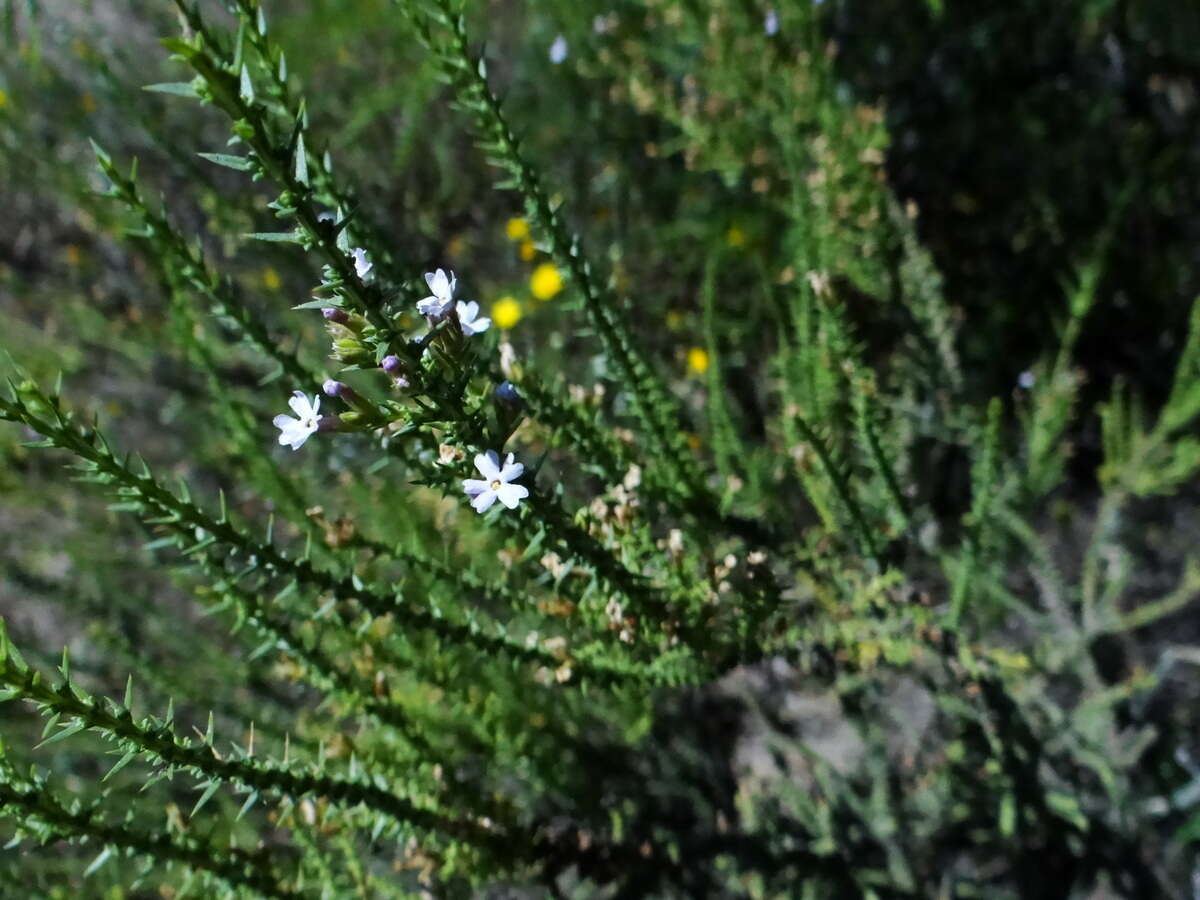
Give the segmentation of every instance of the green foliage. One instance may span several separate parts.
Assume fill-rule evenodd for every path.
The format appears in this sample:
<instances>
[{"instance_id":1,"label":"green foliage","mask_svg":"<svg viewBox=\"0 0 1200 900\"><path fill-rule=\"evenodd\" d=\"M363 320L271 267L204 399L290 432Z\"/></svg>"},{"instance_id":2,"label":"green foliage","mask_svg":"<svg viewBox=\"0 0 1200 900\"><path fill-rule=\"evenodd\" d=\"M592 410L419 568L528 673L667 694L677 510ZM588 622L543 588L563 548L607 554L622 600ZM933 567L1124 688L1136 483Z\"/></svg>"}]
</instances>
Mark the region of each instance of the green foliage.
<instances>
[{"instance_id":1,"label":"green foliage","mask_svg":"<svg viewBox=\"0 0 1200 900\"><path fill-rule=\"evenodd\" d=\"M1010 346L1007 316L970 317L973 299L951 298L915 207L894 193L886 168L894 142L880 105L855 94L839 71L840 4L715 2L460 4L452 0L176 2L172 16L131 1L83 6L52 26L34 4L3 6L17 64L0 68L0 149L18 228L0 267L9 390L0 397L1 584L0 729L0 882L55 896L563 896L880 897L1170 896L1191 865L1200 793L1192 759L1195 719L1164 695L1195 650L1146 639L1195 602L1200 562L1139 522L1184 497L1200 471L1200 301L1158 393L1131 371L1095 404L1080 349L1103 306L1124 216L1152 175L1105 186L1119 198L1054 296L1021 298L1058 309L1044 357L1001 391L976 362L980 345ZM915 5L941 24L960 13L933 1ZM1091 3L1088 28L1113 12ZM102 24L120 8L127 30Z\"/></svg>"}]
</instances>

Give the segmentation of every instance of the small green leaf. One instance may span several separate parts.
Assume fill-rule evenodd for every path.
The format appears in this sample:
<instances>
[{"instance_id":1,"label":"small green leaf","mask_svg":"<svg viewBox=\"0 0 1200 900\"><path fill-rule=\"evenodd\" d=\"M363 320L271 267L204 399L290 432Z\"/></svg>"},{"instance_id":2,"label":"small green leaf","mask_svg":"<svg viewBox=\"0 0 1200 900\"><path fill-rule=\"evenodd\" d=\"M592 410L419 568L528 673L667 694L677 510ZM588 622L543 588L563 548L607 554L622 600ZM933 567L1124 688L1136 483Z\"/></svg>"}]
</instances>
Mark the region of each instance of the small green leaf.
<instances>
[{"instance_id":1,"label":"small green leaf","mask_svg":"<svg viewBox=\"0 0 1200 900\"><path fill-rule=\"evenodd\" d=\"M1016 817L1016 803L1015 798L1012 793L1006 793L1001 799L1001 803L999 815L999 828L1001 835L1007 838L1012 837L1015 831Z\"/></svg>"},{"instance_id":2,"label":"small green leaf","mask_svg":"<svg viewBox=\"0 0 1200 900\"><path fill-rule=\"evenodd\" d=\"M82 878L86 878L99 869L111 856L114 849L110 846L104 848L100 854L89 864L82 874Z\"/></svg>"},{"instance_id":3,"label":"small green leaf","mask_svg":"<svg viewBox=\"0 0 1200 900\"><path fill-rule=\"evenodd\" d=\"M193 818L215 793L220 786L221 782L217 780L214 780L209 782L206 788L191 812L188 818Z\"/></svg>"},{"instance_id":4,"label":"small green leaf","mask_svg":"<svg viewBox=\"0 0 1200 900\"><path fill-rule=\"evenodd\" d=\"M289 232L262 232L245 234L244 237L252 239L270 242L287 243L301 243L303 238L299 231L291 231Z\"/></svg>"},{"instance_id":5,"label":"small green leaf","mask_svg":"<svg viewBox=\"0 0 1200 900\"><path fill-rule=\"evenodd\" d=\"M128 750L117 762L101 779L102 782L107 780L126 766L131 761L137 756L137 750Z\"/></svg>"},{"instance_id":6,"label":"small green leaf","mask_svg":"<svg viewBox=\"0 0 1200 900\"><path fill-rule=\"evenodd\" d=\"M202 152L196 155L215 164L240 171L251 171L254 166L254 161L247 158L229 154L213 153L206 153Z\"/></svg>"},{"instance_id":7,"label":"small green leaf","mask_svg":"<svg viewBox=\"0 0 1200 900\"><path fill-rule=\"evenodd\" d=\"M181 37L169 37L160 39L160 42L163 47L172 52L178 54L186 59L190 59L196 56L199 52L198 48L189 40Z\"/></svg>"},{"instance_id":8,"label":"small green leaf","mask_svg":"<svg viewBox=\"0 0 1200 900\"><path fill-rule=\"evenodd\" d=\"M243 64L241 69L239 93L241 97L249 103L255 102L255 94L252 82L247 67Z\"/></svg>"},{"instance_id":9,"label":"small green leaf","mask_svg":"<svg viewBox=\"0 0 1200 900\"><path fill-rule=\"evenodd\" d=\"M172 82L168 83L158 83L144 86L143 90L194 98L200 97L191 82Z\"/></svg>"},{"instance_id":10,"label":"small green leaf","mask_svg":"<svg viewBox=\"0 0 1200 900\"><path fill-rule=\"evenodd\" d=\"M37 745L36 749L64 740L83 730L87 727L87 723L81 720L79 720L59 731Z\"/></svg>"},{"instance_id":11,"label":"small green leaf","mask_svg":"<svg viewBox=\"0 0 1200 900\"><path fill-rule=\"evenodd\" d=\"M295 178L298 183L308 186L309 181L306 152L303 134L299 134L297 141L295 155Z\"/></svg>"},{"instance_id":12,"label":"small green leaf","mask_svg":"<svg viewBox=\"0 0 1200 900\"><path fill-rule=\"evenodd\" d=\"M248 796L246 800L235 817L235 821L240 820L252 807L259 797L258 791L252 791Z\"/></svg>"}]
</instances>

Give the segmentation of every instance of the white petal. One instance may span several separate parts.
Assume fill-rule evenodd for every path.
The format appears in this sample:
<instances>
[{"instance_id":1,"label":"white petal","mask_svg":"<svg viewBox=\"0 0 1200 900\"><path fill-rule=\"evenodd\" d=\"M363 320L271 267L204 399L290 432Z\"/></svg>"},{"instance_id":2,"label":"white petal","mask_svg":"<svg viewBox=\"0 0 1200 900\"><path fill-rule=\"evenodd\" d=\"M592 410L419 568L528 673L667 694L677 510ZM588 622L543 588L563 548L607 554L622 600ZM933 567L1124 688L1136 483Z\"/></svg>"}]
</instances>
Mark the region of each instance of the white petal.
<instances>
[{"instance_id":1,"label":"white petal","mask_svg":"<svg viewBox=\"0 0 1200 900\"><path fill-rule=\"evenodd\" d=\"M373 267L373 263L368 259L366 251L362 248L355 248L351 253L354 262L356 273L360 279L365 279Z\"/></svg>"},{"instance_id":2,"label":"white petal","mask_svg":"<svg viewBox=\"0 0 1200 900\"><path fill-rule=\"evenodd\" d=\"M285 430L291 425L296 425L300 423L292 417L285 414L279 414L273 420L273 425L281 430Z\"/></svg>"},{"instance_id":3,"label":"white petal","mask_svg":"<svg viewBox=\"0 0 1200 900\"><path fill-rule=\"evenodd\" d=\"M424 315L431 316L441 316L449 305L438 297L432 296L422 300L417 303L418 310Z\"/></svg>"},{"instance_id":4,"label":"white petal","mask_svg":"<svg viewBox=\"0 0 1200 900\"><path fill-rule=\"evenodd\" d=\"M431 276L426 274L426 281L433 295L444 302L449 299L450 289L450 285L445 272L440 268Z\"/></svg>"},{"instance_id":5,"label":"white petal","mask_svg":"<svg viewBox=\"0 0 1200 900\"><path fill-rule=\"evenodd\" d=\"M475 321L478 315L479 307L478 303L474 301L466 302L459 301L456 305L457 314L462 322L466 323L470 323Z\"/></svg>"},{"instance_id":6,"label":"white petal","mask_svg":"<svg viewBox=\"0 0 1200 900\"><path fill-rule=\"evenodd\" d=\"M451 270L450 275L450 279L448 289L447 300L452 296L456 289L457 279L453 272Z\"/></svg>"},{"instance_id":7,"label":"white petal","mask_svg":"<svg viewBox=\"0 0 1200 900\"><path fill-rule=\"evenodd\" d=\"M471 505L478 513L483 513L492 506L497 498L497 493L491 490L487 490L477 496L472 500Z\"/></svg>"},{"instance_id":8,"label":"white petal","mask_svg":"<svg viewBox=\"0 0 1200 900\"><path fill-rule=\"evenodd\" d=\"M515 463L513 454L509 453L504 466L499 475L500 480L506 483L510 482L522 475L525 467L522 463Z\"/></svg>"},{"instance_id":9,"label":"white petal","mask_svg":"<svg viewBox=\"0 0 1200 900\"><path fill-rule=\"evenodd\" d=\"M306 427L301 423L291 419L288 425L281 427L281 433L279 436L279 443L282 445L291 445L293 449L297 449L307 439L309 435L313 433L314 429Z\"/></svg>"},{"instance_id":10,"label":"white petal","mask_svg":"<svg viewBox=\"0 0 1200 900\"><path fill-rule=\"evenodd\" d=\"M473 497L489 489L489 482L476 479L465 479L462 483L463 489L466 494Z\"/></svg>"},{"instance_id":11,"label":"white petal","mask_svg":"<svg viewBox=\"0 0 1200 900\"><path fill-rule=\"evenodd\" d=\"M299 419L303 419L315 417L316 413L316 409L312 404L304 393L300 391L295 391L288 402L289 406Z\"/></svg>"},{"instance_id":12,"label":"white petal","mask_svg":"<svg viewBox=\"0 0 1200 900\"><path fill-rule=\"evenodd\" d=\"M515 509L521 500L528 496L529 492L527 488L521 485L515 484L504 484L496 491L496 495L504 506L510 509Z\"/></svg>"},{"instance_id":13,"label":"white petal","mask_svg":"<svg viewBox=\"0 0 1200 900\"><path fill-rule=\"evenodd\" d=\"M497 454L493 451L488 450L486 454L479 454L475 457L474 462L477 469L486 481L490 482L499 478L499 459Z\"/></svg>"},{"instance_id":14,"label":"white petal","mask_svg":"<svg viewBox=\"0 0 1200 900\"><path fill-rule=\"evenodd\" d=\"M490 318L485 317L474 320L471 325L471 334L478 334L487 330L490 326L491 322Z\"/></svg>"}]
</instances>

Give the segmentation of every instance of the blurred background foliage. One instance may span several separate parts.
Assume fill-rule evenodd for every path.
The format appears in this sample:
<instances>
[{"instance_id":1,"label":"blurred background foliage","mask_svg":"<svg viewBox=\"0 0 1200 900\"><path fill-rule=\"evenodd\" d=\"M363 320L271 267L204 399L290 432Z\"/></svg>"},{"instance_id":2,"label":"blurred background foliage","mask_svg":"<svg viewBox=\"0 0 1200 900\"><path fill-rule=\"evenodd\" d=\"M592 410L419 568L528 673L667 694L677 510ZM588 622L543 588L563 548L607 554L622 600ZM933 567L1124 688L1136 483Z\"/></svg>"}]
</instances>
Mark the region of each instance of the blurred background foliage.
<instances>
[{"instance_id":1,"label":"blurred background foliage","mask_svg":"<svg viewBox=\"0 0 1200 900\"><path fill-rule=\"evenodd\" d=\"M554 195L621 297L632 329L683 409L687 441L721 476L723 510L779 529L839 576L786 585L782 636L799 608L820 607L845 676L815 676L794 658L748 659L712 684L655 696L631 688L603 697L528 696L481 670L475 733L443 732L447 771L492 739L507 766L463 781L527 800L521 822L615 833L636 858L550 859L552 888L508 871L480 891L578 896L1146 896L1147 886L1187 897L1200 830L1197 661L1194 458L1129 451L1151 410L1180 408L1177 369L1200 281L1200 8L1163 0L831 0L774 4L781 28L764 47L767 3L501 1L469 3L468 20L485 46L491 84ZM228 123L211 109L141 87L185 78L158 42L180 30L171 4L133 0L3 0L0 70L0 341L19 370L98 416L120 445L258 524L278 513L277 538L330 564L354 552L354 573L386 580L401 568L363 548L362 536L479 561L475 571L505 589L521 587L521 547L465 526L460 503L430 490L393 491L411 476L354 436L306 447L302 463L276 447L267 422L293 386L221 320L181 301L171 271L123 233L137 218L105 196L91 138L125 171L135 157L145 198L202 247L276 339L315 373L336 374L307 301L321 273L294 245L243 241L243 234L278 230L271 187L196 156L227 151ZM580 323L580 303L513 192L501 191L429 53L391 0L272 0L266 14L317 135L356 194L378 266L454 267L514 350L624 442L631 417L611 364ZM30 663L48 670L70 646L73 676L95 692L119 697L132 672L141 705L160 713L172 699L179 732L208 727L243 744L251 721L260 742L294 742L298 757L395 770L402 746L304 682L293 658L229 637L229 616L205 614L209 584L163 560L142 526L63 478L61 460L23 447L33 434L0 428L0 615ZM955 589L944 563L962 540L989 579L970 615L988 662L1056 727L1069 720L1097 758L1041 812L1025 809L971 740L1017 741L993 706L975 732L921 737L970 706L945 674L904 669ZM133 766L114 782L140 821L166 821L168 832L279 852L331 897L469 892L457 869L414 843L380 849L310 797L253 825L234 819L241 799L218 793L199 827L190 786L137 794ZM884 570L845 566L820 531L837 515L836 489L814 480L781 383L797 382L805 339L865 362L851 373L894 397L884 442L911 450L898 476L917 515L892 507L884 475L871 476L869 515ZM98 848L0 851L4 896L206 896L213 883L113 859L82 875ZM45 723L27 704L3 704L0 735L12 768L50 770L66 792L86 796L104 772L102 741L84 734L34 750ZM1066 475L1014 502L1004 541L974 549L991 432L1014 453L995 481L1015 482L1024 460L1061 456ZM612 479L582 467L536 422L521 433L574 509L602 494L615 509ZM778 337L775 321L818 271L813 297L835 295L852 335ZM1125 619L1074 623L1068 584L1087 564L1136 573L1097 589ZM1025 427L1059 375L1073 387L1045 400L1064 421L1045 457L1022 456ZM557 621L548 563L539 606L513 615L517 633ZM442 697L415 678L378 688L437 711ZM853 401L826 384L802 396L839 422ZM346 642L334 647L367 679L387 667ZM1103 498L1130 479L1119 525L1108 529ZM910 618L871 626L886 602L916 606ZM414 590L440 597L446 584L404 568ZM1011 598L1052 597L1035 617ZM215 2L204 10L222 29L237 27ZM427 758L412 778L444 782ZM639 852L651 843L672 847L669 861ZM993 396L1004 406L994 427L984 411ZM1051 365L1076 326L1067 365Z\"/></svg>"}]
</instances>

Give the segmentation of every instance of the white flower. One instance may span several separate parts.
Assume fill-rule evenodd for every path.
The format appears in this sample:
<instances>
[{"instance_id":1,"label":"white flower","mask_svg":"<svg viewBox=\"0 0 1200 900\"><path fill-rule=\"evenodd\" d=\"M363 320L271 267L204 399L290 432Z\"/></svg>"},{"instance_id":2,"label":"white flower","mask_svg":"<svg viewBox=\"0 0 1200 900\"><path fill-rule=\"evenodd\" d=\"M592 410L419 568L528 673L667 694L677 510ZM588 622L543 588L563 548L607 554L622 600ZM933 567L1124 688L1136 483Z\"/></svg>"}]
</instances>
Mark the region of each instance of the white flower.
<instances>
[{"instance_id":1,"label":"white flower","mask_svg":"<svg viewBox=\"0 0 1200 900\"><path fill-rule=\"evenodd\" d=\"M769 9L765 17L764 24L764 31L769 36L775 35L779 30L779 18L775 9Z\"/></svg>"},{"instance_id":2,"label":"white flower","mask_svg":"<svg viewBox=\"0 0 1200 900\"><path fill-rule=\"evenodd\" d=\"M425 273L425 279L431 292L430 296L418 302L417 307L422 314L433 317L440 316L445 313L453 301L453 294L456 287L456 278L452 272L448 275L440 268L434 273Z\"/></svg>"},{"instance_id":3,"label":"white flower","mask_svg":"<svg viewBox=\"0 0 1200 900\"><path fill-rule=\"evenodd\" d=\"M497 499L508 509L515 509L521 500L530 494L525 486L510 483L522 475L524 470L523 464L514 462L514 454L508 454L504 467L500 468L498 454L493 450L475 457L475 465L484 480L469 479L463 480L463 488L466 494L472 498L471 505L479 513L483 513L492 506Z\"/></svg>"},{"instance_id":4,"label":"white flower","mask_svg":"<svg viewBox=\"0 0 1200 900\"><path fill-rule=\"evenodd\" d=\"M465 303L459 300L456 305L456 311L463 334L468 336L484 332L490 327L491 319L486 317L478 318L479 304L473 301Z\"/></svg>"},{"instance_id":5,"label":"white flower","mask_svg":"<svg viewBox=\"0 0 1200 900\"><path fill-rule=\"evenodd\" d=\"M366 281L373 267L373 263L368 258L367 251L362 248L355 248L350 254L354 261L355 269L356 273L360 279Z\"/></svg>"},{"instance_id":6,"label":"white flower","mask_svg":"<svg viewBox=\"0 0 1200 900\"><path fill-rule=\"evenodd\" d=\"M549 51L549 58L551 62L557 65L562 63L567 57L569 48L568 43L564 36L560 34L554 39Z\"/></svg>"},{"instance_id":7,"label":"white flower","mask_svg":"<svg viewBox=\"0 0 1200 900\"><path fill-rule=\"evenodd\" d=\"M293 450L298 450L310 435L318 431L320 423L319 410L321 397L317 394L310 403L306 394L300 391L294 391L289 403L291 410L300 418L296 419L284 414L274 417L273 424L280 429L279 441L280 445L290 445Z\"/></svg>"}]
</instances>

